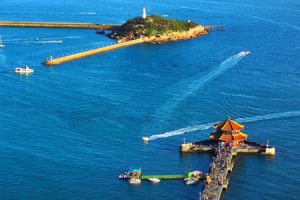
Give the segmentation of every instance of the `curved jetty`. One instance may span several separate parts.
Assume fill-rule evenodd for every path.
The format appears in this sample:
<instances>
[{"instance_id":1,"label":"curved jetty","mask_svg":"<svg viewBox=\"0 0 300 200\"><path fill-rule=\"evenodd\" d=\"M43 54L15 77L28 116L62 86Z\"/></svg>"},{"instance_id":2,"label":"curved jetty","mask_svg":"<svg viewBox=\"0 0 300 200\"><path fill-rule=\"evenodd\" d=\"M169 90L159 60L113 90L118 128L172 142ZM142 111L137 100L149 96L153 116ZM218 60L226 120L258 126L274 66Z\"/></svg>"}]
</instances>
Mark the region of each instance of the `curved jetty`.
<instances>
[{"instance_id":1,"label":"curved jetty","mask_svg":"<svg viewBox=\"0 0 300 200\"><path fill-rule=\"evenodd\" d=\"M59 65L60 64L78 59L90 56L108 51L109 51L120 48L136 44L142 43L145 41L142 39L135 39L137 40L133 40L126 42L120 43L105 47L99 48L92 50L87 51L71 55L58 58L54 59L51 58L43 63L44 65L49 66Z\"/></svg>"}]
</instances>

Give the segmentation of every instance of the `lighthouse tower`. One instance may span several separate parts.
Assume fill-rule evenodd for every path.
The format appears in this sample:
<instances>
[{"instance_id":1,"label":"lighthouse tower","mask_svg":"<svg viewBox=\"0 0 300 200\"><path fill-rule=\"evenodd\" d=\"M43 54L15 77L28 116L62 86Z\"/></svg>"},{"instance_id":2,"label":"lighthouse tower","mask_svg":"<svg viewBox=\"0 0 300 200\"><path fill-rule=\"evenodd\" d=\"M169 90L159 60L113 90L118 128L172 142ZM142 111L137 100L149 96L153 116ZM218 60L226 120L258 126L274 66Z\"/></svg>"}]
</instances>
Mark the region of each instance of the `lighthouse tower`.
<instances>
[{"instance_id":1,"label":"lighthouse tower","mask_svg":"<svg viewBox=\"0 0 300 200\"><path fill-rule=\"evenodd\" d=\"M142 18L145 19L147 17L146 12L146 8L144 6L143 11L143 13Z\"/></svg>"}]
</instances>

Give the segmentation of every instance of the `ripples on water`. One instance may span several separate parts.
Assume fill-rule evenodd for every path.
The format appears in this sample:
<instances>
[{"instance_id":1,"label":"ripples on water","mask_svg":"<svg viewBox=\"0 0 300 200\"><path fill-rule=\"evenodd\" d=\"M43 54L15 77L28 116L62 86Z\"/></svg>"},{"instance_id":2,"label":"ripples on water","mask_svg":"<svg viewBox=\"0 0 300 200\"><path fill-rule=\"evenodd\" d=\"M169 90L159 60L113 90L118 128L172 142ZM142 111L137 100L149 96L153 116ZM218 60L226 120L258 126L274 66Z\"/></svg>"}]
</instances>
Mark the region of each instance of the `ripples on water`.
<instances>
[{"instance_id":1,"label":"ripples on water","mask_svg":"<svg viewBox=\"0 0 300 200\"><path fill-rule=\"evenodd\" d=\"M219 1L176 1L148 2L115 0L96 4L92 1L70 1L62 7L60 1L56 0L47 3L31 0L26 4L17 1L6 1L0 3L3 10L0 14L2 20L47 21L73 21L103 23L123 23L125 19L141 14L141 8L146 6L150 13L158 13L181 19L189 19L204 24L226 27L224 32L211 32L208 36L192 40L156 45L142 44L76 61L52 68L42 67L41 62L51 55L57 56L114 42L104 36L95 34L93 30L0 28L6 48L0 50L0 136L1 164L0 199L193 199L197 199L201 185L189 187L180 182L164 181L155 186L145 182L141 186L133 187L116 179L117 175L132 166L143 167L144 173L183 173L187 166L207 172L211 156L207 154L179 155L177 150L184 137L189 141L207 138L212 122L222 121L229 115L245 124L249 139L262 142L268 141L278 149L275 158L251 155L239 156L231 177L229 190L224 193L224 199L297 199L300 185L298 168L300 160L297 150L299 139L296 134L298 130L300 105L299 76L299 25L297 4L293 0L282 2L261 1L232 3ZM248 48L252 53L224 71L218 69L220 62ZM147 145L142 143L141 136L169 132L177 129L176 136L153 141ZM15 76L12 68L26 64L35 69L35 73L30 76ZM62 44L25 44L21 42L35 40L35 38L47 40L63 40ZM195 131L184 135L178 134L191 130Z\"/></svg>"}]
</instances>

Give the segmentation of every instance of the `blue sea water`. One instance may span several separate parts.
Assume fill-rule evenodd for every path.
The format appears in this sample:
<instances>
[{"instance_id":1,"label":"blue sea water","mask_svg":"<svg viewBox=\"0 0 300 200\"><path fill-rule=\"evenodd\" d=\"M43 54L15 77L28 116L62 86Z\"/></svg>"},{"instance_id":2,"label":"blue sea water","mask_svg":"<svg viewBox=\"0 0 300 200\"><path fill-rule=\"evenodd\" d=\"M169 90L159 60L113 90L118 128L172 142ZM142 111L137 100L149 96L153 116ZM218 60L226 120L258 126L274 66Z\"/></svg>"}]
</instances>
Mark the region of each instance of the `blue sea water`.
<instances>
[{"instance_id":1,"label":"blue sea water","mask_svg":"<svg viewBox=\"0 0 300 200\"><path fill-rule=\"evenodd\" d=\"M104 23L123 23L126 19L141 15L142 8L146 6L150 14L156 13L178 19L189 19L204 25L222 26L226 31L213 31L207 36L191 40L166 43L158 45L142 44L109 52L51 68L46 67L41 64L50 55L55 57L110 44L114 42L102 35L96 35L94 30L14 28L0 28L0 32L6 47L0 50L0 199L182 199L198 199L203 185L185 186L181 181L163 181L156 185L144 182L139 186L131 186L117 179L118 174L132 167L142 167L144 174L163 174L184 173L188 165L207 173L212 156L208 154L179 155L179 146L185 137L187 141L206 139L213 129L205 129L176 136L156 139L147 144L142 143L141 137L164 133L186 127L224 120L228 116L239 118L252 117L244 122L250 140L265 143L268 139L276 148L276 157L249 155L239 155L231 177L229 189L223 193L223 199L299 199L300 193L300 158L298 149L300 141L298 134L300 111L300 19L300 2L295 0L274 1L270 0L261 1L189 0L131 1L127 0L87 1L71 0L64 2L57 0L14 0L0 2L0 19L22 21L58 21ZM13 67L27 64L36 71L31 76L18 76L13 73ZM48 44L42 45L34 43L35 38L42 40L63 40L63 44ZM242 59L235 59L234 55L246 49L253 52Z\"/></svg>"}]
</instances>

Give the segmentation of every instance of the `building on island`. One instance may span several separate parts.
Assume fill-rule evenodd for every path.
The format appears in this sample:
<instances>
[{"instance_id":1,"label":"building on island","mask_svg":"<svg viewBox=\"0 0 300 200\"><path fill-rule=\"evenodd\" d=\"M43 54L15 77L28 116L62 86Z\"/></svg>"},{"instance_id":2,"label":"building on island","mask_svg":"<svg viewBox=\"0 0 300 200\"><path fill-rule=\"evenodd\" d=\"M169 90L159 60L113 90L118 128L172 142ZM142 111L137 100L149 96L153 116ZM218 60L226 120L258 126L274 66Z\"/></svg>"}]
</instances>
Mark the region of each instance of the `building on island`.
<instances>
[{"instance_id":1,"label":"building on island","mask_svg":"<svg viewBox=\"0 0 300 200\"><path fill-rule=\"evenodd\" d=\"M216 124L212 127L217 130L216 131L210 135L210 139L220 141L225 143L226 144L231 146L232 147L238 147L244 144L244 141L247 139L248 135L241 132L242 129L244 129L244 126L230 119L230 117L228 117L228 119L218 124Z\"/></svg>"},{"instance_id":2,"label":"building on island","mask_svg":"<svg viewBox=\"0 0 300 200\"><path fill-rule=\"evenodd\" d=\"M143 11L142 17L144 20L147 16L146 12L146 8L144 6Z\"/></svg>"}]
</instances>

